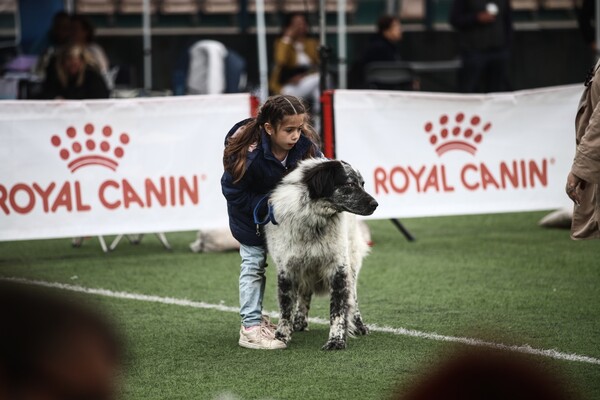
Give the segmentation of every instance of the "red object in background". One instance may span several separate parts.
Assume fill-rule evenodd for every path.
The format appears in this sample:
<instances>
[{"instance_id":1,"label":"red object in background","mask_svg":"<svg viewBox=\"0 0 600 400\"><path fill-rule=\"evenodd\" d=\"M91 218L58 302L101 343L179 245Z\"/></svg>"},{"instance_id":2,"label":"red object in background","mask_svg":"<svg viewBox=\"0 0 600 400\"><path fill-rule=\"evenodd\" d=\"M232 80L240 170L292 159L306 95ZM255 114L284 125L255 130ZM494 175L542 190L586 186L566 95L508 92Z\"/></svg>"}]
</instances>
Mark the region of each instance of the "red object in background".
<instances>
[{"instance_id":1,"label":"red object in background","mask_svg":"<svg viewBox=\"0 0 600 400\"><path fill-rule=\"evenodd\" d=\"M333 100L334 90L327 90L321 95L322 113L322 135L324 155L328 158L335 158L334 137L334 129Z\"/></svg>"},{"instance_id":2,"label":"red object in background","mask_svg":"<svg viewBox=\"0 0 600 400\"><path fill-rule=\"evenodd\" d=\"M250 99L250 113L252 118L256 118L258 111L260 107L260 102L259 98L251 94Z\"/></svg>"}]
</instances>

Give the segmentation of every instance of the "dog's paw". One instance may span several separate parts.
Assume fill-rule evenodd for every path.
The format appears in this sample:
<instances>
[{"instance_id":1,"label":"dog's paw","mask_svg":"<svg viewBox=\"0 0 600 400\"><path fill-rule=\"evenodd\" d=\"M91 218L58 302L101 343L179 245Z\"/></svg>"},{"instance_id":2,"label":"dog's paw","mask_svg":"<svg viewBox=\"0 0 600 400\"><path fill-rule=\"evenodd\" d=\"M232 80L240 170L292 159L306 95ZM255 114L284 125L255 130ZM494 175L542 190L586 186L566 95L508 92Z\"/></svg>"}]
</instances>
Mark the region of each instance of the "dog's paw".
<instances>
[{"instance_id":1,"label":"dog's paw","mask_svg":"<svg viewBox=\"0 0 600 400\"><path fill-rule=\"evenodd\" d=\"M361 322L359 323L355 323L355 326L353 330L353 334L358 336L367 335L370 333L369 328Z\"/></svg>"},{"instance_id":2,"label":"dog's paw","mask_svg":"<svg viewBox=\"0 0 600 400\"><path fill-rule=\"evenodd\" d=\"M346 342L345 340L337 339L330 339L322 348L322 350L342 350L346 348Z\"/></svg>"},{"instance_id":3,"label":"dog's paw","mask_svg":"<svg viewBox=\"0 0 600 400\"><path fill-rule=\"evenodd\" d=\"M299 318L295 320L293 325L293 329L295 332L304 331L308 331L308 323L306 319L302 318Z\"/></svg>"},{"instance_id":4,"label":"dog's paw","mask_svg":"<svg viewBox=\"0 0 600 400\"><path fill-rule=\"evenodd\" d=\"M275 333L275 339L279 340L286 344L288 344L291 339L291 335L287 334L287 335L278 330L276 330Z\"/></svg>"}]
</instances>

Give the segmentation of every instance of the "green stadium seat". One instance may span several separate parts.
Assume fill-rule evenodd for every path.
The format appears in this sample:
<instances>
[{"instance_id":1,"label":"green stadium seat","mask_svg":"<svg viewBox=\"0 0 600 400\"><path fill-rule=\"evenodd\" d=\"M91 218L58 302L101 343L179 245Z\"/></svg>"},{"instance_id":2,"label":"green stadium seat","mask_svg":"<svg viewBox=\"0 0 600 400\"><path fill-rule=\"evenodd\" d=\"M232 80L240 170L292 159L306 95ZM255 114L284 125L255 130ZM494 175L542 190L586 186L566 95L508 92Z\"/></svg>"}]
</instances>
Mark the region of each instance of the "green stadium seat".
<instances>
[{"instance_id":1,"label":"green stadium seat","mask_svg":"<svg viewBox=\"0 0 600 400\"><path fill-rule=\"evenodd\" d=\"M574 10L575 8L575 4L573 0L541 0L541 7L548 10Z\"/></svg>"},{"instance_id":2,"label":"green stadium seat","mask_svg":"<svg viewBox=\"0 0 600 400\"><path fill-rule=\"evenodd\" d=\"M114 1L110 0L76 0L75 5L75 9L78 14L95 14L114 15L116 11L116 5Z\"/></svg>"},{"instance_id":3,"label":"green stadium seat","mask_svg":"<svg viewBox=\"0 0 600 400\"><path fill-rule=\"evenodd\" d=\"M197 0L162 0L159 9L161 14L180 14L195 15L199 13L200 9L199 4Z\"/></svg>"},{"instance_id":4,"label":"green stadium seat","mask_svg":"<svg viewBox=\"0 0 600 400\"><path fill-rule=\"evenodd\" d=\"M17 9L17 0L0 0L0 13L7 14L12 14L16 13Z\"/></svg>"},{"instance_id":5,"label":"green stadium seat","mask_svg":"<svg viewBox=\"0 0 600 400\"><path fill-rule=\"evenodd\" d=\"M538 11L539 7L539 2L536 0L512 0L511 3L512 9L517 12L524 11L529 11L533 12Z\"/></svg>"},{"instance_id":6,"label":"green stadium seat","mask_svg":"<svg viewBox=\"0 0 600 400\"><path fill-rule=\"evenodd\" d=\"M238 1L226 0L202 0L200 7L200 10L205 14L238 14L240 10L240 6Z\"/></svg>"},{"instance_id":7,"label":"green stadium seat","mask_svg":"<svg viewBox=\"0 0 600 400\"><path fill-rule=\"evenodd\" d=\"M325 6L326 12L331 13L336 13L338 9L338 0L326 0ZM345 12L349 14L352 14L356 12L357 6L357 0L346 0L345 8Z\"/></svg>"},{"instance_id":8,"label":"green stadium seat","mask_svg":"<svg viewBox=\"0 0 600 400\"><path fill-rule=\"evenodd\" d=\"M400 0L399 5L399 15L401 20L421 20L425 19L426 11L425 0Z\"/></svg>"},{"instance_id":9,"label":"green stadium seat","mask_svg":"<svg viewBox=\"0 0 600 400\"><path fill-rule=\"evenodd\" d=\"M143 6L144 0L120 0L118 7L118 12L122 14L143 14ZM150 13L154 14L157 10L157 6L158 0L150 0Z\"/></svg>"},{"instance_id":10,"label":"green stadium seat","mask_svg":"<svg viewBox=\"0 0 600 400\"><path fill-rule=\"evenodd\" d=\"M265 13L272 13L270 14L276 13L279 11L278 2L278 0L264 0L264 9ZM247 5L248 12L252 13L256 13L256 0L249 0L247 4Z\"/></svg>"},{"instance_id":11,"label":"green stadium seat","mask_svg":"<svg viewBox=\"0 0 600 400\"><path fill-rule=\"evenodd\" d=\"M307 12L316 12L318 9L318 4L317 0L287 0L282 2L281 9L284 13Z\"/></svg>"}]
</instances>

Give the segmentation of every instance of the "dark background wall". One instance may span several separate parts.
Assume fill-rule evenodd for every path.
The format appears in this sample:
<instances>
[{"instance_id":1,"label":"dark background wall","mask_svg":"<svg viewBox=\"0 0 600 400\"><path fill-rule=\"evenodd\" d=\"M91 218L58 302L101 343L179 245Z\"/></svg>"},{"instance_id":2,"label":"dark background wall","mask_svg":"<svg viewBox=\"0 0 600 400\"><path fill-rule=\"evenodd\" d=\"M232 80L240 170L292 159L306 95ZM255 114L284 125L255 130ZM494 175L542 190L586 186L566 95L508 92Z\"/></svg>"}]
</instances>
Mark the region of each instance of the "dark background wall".
<instances>
[{"instance_id":1,"label":"dark background wall","mask_svg":"<svg viewBox=\"0 0 600 400\"><path fill-rule=\"evenodd\" d=\"M558 29L516 30L509 73L515 90L584 82L586 72L593 64L593 54L584 43L578 29ZM198 40L208 39L217 40L241 54L247 61L248 75L250 88L257 87L258 81L257 41L253 34L213 34L209 35L155 35L152 40L153 57L152 68L154 89L174 89L174 80L182 80L181 76L187 65L187 48ZM449 31L406 31L401 46L401 53L404 59L418 61L448 60L458 56L458 50L455 32ZM97 41L105 48L112 63L128 66L135 84L142 87L143 71L142 37L136 36L100 36ZM455 87L455 72L442 72L434 74L430 73L422 76L422 90L433 91L453 91ZM371 35L367 33L352 33L347 36L349 68L358 56ZM270 34L267 38L267 47L269 51L269 66L271 63L271 49L276 35ZM335 54L336 35L328 35L327 40Z\"/></svg>"}]
</instances>

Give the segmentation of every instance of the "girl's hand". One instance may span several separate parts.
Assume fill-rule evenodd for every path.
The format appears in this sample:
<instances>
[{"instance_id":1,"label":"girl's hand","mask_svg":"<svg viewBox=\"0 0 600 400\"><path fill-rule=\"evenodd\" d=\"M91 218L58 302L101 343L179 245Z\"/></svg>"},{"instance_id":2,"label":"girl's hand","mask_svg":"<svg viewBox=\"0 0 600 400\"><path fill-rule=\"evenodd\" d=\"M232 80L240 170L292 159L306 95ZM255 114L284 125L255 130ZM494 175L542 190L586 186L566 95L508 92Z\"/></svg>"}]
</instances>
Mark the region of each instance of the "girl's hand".
<instances>
[{"instance_id":1,"label":"girl's hand","mask_svg":"<svg viewBox=\"0 0 600 400\"><path fill-rule=\"evenodd\" d=\"M575 175L572 172L568 175L566 187L566 192L569 197L576 205L580 205L581 197L577 190L578 188L581 190L585 190L586 182L580 178Z\"/></svg>"}]
</instances>

